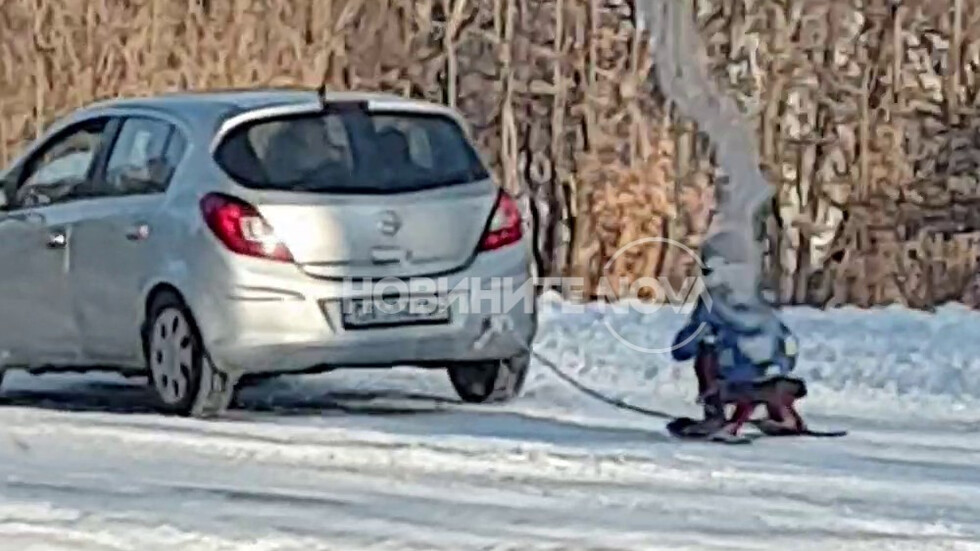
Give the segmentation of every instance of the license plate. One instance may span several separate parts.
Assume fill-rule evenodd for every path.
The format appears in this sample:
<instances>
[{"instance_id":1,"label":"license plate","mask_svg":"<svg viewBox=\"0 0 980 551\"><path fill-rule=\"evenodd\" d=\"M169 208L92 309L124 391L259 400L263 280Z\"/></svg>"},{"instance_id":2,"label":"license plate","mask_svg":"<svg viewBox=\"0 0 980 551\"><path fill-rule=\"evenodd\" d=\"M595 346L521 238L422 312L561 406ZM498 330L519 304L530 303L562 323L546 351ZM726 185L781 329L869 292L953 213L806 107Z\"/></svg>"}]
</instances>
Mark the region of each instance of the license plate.
<instances>
[{"instance_id":1,"label":"license plate","mask_svg":"<svg viewBox=\"0 0 980 551\"><path fill-rule=\"evenodd\" d=\"M343 302L342 321L345 328L385 327L418 324L444 324L450 321L448 300L444 297L429 295L407 296L375 297L362 299L348 299Z\"/></svg>"}]
</instances>

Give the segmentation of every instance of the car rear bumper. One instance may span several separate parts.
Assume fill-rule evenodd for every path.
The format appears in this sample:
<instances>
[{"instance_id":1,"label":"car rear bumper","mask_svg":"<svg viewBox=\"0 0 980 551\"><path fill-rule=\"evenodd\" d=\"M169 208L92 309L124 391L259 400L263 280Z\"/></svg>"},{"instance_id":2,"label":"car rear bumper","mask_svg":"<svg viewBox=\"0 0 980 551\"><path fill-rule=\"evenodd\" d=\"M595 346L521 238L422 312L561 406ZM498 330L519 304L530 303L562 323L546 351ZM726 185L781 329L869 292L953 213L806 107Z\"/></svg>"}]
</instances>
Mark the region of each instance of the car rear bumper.
<instances>
[{"instance_id":1,"label":"car rear bumper","mask_svg":"<svg viewBox=\"0 0 980 551\"><path fill-rule=\"evenodd\" d=\"M450 322L437 325L410 325L365 329L346 329L341 319L343 299L351 297L349 286L341 293L337 282L313 281L299 288L292 286L239 289L232 293L214 294L194 310L204 339L212 356L222 369L243 374L300 372L313 369L355 367L384 367L400 365L444 366L453 363L507 358L521 354L533 339L537 328L534 293L525 256L517 249L481 258L463 274L449 278L444 289L451 292ZM488 326L503 323L510 327L507 334L485 339Z\"/></svg>"},{"instance_id":2,"label":"car rear bumper","mask_svg":"<svg viewBox=\"0 0 980 551\"><path fill-rule=\"evenodd\" d=\"M279 373L300 372L317 368L370 367L385 367L401 365L443 366L458 362L477 361L511 357L521 354L534 335L534 321L531 316L513 315L514 337L496 337L480 349L477 345L488 323L478 316L468 316L461 327L419 326L367 330L355 335L321 335L298 331L287 333L261 333L254 331L236 342L218 341L211 345L212 356L222 369L240 373Z\"/></svg>"}]
</instances>

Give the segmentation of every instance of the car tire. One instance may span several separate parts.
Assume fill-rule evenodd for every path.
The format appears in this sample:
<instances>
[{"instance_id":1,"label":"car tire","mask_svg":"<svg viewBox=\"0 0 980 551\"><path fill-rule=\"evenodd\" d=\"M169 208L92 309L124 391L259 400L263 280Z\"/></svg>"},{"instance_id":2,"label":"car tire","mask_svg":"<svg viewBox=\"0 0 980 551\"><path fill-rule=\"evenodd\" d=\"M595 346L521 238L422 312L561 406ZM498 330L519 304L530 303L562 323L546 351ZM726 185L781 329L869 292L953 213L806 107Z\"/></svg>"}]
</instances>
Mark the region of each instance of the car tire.
<instances>
[{"instance_id":1,"label":"car tire","mask_svg":"<svg viewBox=\"0 0 980 551\"><path fill-rule=\"evenodd\" d=\"M144 339L150 382L160 409L171 414L201 418L215 417L226 411L232 401L238 377L218 368L207 350L193 315L182 299L174 293L164 292L155 297L151 304Z\"/></svg>"},{"instance_id":2,"label":"car tire","mask_svg":"<svg viewBox=\"0 0 980 551\"><path fill-rule=\"evenodd\" d=\"M475 364L469 364L453 366L448 371L450 380L457 394L464 402L480 404L487 403L499 403L509 401L519 396L522 390L529 370L531 357L530 353L525 353L512 358Z\"/></svg>"},{"instance_id":3,"label":"car tire","mask_svg":"<svg viewBox=\"0 0 980 551\"><path fill-rule=\"evenodd\" d=\"M200 390L205 360L205 355L194 318L182 300L174 294L165 292L155 297L149 309L147 332L145 339L147 365L149 373L149 383L154 392L158 408L166 413L184 416L190 415Z\"/></svg>"}]
</instances>

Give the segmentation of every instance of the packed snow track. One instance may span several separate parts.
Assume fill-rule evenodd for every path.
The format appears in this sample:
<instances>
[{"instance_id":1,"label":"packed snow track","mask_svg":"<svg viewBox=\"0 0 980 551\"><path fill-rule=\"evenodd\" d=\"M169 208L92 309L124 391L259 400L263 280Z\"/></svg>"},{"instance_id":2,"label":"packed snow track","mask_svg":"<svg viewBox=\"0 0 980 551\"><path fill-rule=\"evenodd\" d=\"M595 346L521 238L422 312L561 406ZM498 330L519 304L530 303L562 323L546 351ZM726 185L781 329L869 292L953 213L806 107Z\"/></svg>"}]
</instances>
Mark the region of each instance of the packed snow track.
<instances>
[{"instance_id":1,"label":"packed snow track","mask_svg":"<svg viewBox=\"0 0 980 551\"><path fill-rule=\"evenodd\" d=\"M10 373L0 407L0 550L470 550L958 550L980 550L980 344L980 316L956 307L931 315L898 309L833 311L787 310L786 319L801 339L801 370L811 383L811 394L802 407L815 427L845 427L852 433L844 439L761 439L742 447L673 441L664 434L662 420L621 412L579 394L539 365L522 399L503 407L471 407L456 403L444 373L402 369L276 379L242 392L237 407L219 422L162 417L145 409L149 394L140 382L104 375L32 377ZM537 349L589 386L639 405L693 415L693 383L689 365L673 365L667 356L637 353L610 336L605 321L628 339L667 343L683 319L670 311L646 316L608 313L591 306L571 313L556 301L546 299Z\"/></svg>"}]
</instances>

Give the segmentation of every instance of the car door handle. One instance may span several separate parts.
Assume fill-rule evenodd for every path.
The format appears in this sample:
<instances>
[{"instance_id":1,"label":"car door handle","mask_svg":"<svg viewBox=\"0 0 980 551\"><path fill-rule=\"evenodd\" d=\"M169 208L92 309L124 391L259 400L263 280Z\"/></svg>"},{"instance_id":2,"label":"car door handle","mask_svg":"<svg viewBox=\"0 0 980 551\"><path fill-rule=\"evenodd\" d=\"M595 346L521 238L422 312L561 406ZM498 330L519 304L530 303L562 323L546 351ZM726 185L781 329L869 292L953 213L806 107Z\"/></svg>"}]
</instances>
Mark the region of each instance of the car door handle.
<instances>
[{"instance_id":1,"label":"car door handle","mask_svg":"<svg viewBox=\"0 0 980 551\"><path fill-rule=\"evenodd\" d=\"M128 228L125 234L126 239L130 241L141 241L147 239L150 233L150 228L148 224L140 223Z\"/></svg>"},{"instance_id":2,"label":"car door handle","mask_svg":"<svg viewBox=\"0 0 980 551\"><path fill-rule=\"evenodd\" d=\"M53 230L49 233L46 245L48 249L62 249L66 247L68 241L67 234L62 230Z\"/></svg>"}]
</instances>

